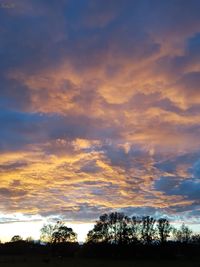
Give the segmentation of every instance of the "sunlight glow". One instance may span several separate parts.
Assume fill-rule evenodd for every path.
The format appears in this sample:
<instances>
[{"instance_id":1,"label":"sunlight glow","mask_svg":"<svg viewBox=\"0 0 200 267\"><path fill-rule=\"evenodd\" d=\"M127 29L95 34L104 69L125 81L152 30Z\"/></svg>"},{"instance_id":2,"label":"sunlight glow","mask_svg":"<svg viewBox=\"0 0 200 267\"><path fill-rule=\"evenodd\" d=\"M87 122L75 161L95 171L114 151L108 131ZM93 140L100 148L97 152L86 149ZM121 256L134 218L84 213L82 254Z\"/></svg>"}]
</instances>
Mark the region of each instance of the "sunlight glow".
<instances>
[{"instance_id":1,"label":"sunlight glow","mask_svg":"<svg viewBox=\"0 0 200 267\"><path fill-rule=\"evenodd\" d=\"M24 239L28 238L26 237L31 237L35 240L39 240L40 236L40 230L45 222L41 220L42 221L32 222L20 222L6 223L2 223L0 226L0 238L1 242L9 242L14 235L19 235ZM88 231L92 229L94 225L93 223L66 223L67 226L70 227L77 233L78 237L78 242L84 242L86 238Z\"/></svg>"}]
</instances>

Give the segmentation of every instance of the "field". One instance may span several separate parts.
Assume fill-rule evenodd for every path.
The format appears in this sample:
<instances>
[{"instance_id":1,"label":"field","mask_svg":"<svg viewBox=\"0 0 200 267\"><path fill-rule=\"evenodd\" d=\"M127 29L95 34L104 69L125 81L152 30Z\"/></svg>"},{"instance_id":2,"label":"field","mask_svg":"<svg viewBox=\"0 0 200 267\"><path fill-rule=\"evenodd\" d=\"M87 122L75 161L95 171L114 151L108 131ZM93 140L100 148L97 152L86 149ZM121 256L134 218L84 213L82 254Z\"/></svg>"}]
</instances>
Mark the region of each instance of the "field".
<instances>
[{"instance_id":1,"label":"field","mask_svg":"<svg viewBox=\"0 0 200 267\"><path fill-rule=\"evenodd\" d=\"M62 267L66 266L67 267L200 267L200 261L180 261L182 260L166 261L163 260L159 261L150 261L152 260L146 261L141 260L135 261L110 260L76 259L66 259L40 258L12 257L0 257L0 267L9 267L14 266L19 267L40 267L47 266L51 267L55 266L58 267Z\"/></svg>"}]
</instances>

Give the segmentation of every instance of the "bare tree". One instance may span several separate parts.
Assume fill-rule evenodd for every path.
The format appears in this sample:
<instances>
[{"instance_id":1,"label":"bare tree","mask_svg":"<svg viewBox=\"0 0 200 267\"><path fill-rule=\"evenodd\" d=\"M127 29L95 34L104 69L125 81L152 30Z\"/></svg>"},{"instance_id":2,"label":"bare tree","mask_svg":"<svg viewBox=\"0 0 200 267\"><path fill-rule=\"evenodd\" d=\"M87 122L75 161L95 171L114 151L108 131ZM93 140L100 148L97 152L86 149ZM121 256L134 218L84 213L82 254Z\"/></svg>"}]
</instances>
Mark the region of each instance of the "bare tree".
<instances>
[{"instance_id":1,"label":"bare tree","mask_svg":"<svg viewBox=\"0 0 200 267\"><path fill-rule=\"evenodd\" d=\"M142 217L141 235L141 239L142 239L144 243L148 244L153 243L151 242L155 239L156 235L155 223L156 221L153 217L147 216L143 216L145 217Z\"/></svg>"},{"instance_id":2,"label":"bare tree","mask_svg":"<svg viewBox=\"0 0 200 267\"><path fill-rule=\"evenodd\" d=\"M173 236L176 241L183 243L189 243L189 242L191 239L192 233L193 233L191 229L183 223L180 228L181 229L176 230L178 229L173 229Z\"/></svg>"},{"instance_id":3,"label":"bare tree","mask_svg":"<svg viewBox=\"0 0 200 267\"><path fill-rule=\"evenodd\" d=\"M127 243L129 242L130 230L129 225L130 219L122 213L116 212L109 214L109 225L110 241L113 243L118 244Z\"/></svg>"},{"instance_id":4,"label":"bare tree","mask_svg":"<svg viewBox=\"0 0 200 267\"><path fill-rule=\"evenodd\" d=\"M170 232L172 231L172 228L168 220L164 218L160 218L159 220L158 218L157 225L158 233L161 244L162 243L166 242L168 237L170 236Z\"/></svg>"},{"instance_id":5,"label":"bare tree","mask_svg":"<svg viewBox=\"0 0 200 267\"><path fill-rule=\"evenodd\" d=\"M136 243L140 241L141 235L142 223L142 219L140 217L134 216L133 216L131 220L131 234L130 238L132 243Z\"/></svg>"}]
</instances>

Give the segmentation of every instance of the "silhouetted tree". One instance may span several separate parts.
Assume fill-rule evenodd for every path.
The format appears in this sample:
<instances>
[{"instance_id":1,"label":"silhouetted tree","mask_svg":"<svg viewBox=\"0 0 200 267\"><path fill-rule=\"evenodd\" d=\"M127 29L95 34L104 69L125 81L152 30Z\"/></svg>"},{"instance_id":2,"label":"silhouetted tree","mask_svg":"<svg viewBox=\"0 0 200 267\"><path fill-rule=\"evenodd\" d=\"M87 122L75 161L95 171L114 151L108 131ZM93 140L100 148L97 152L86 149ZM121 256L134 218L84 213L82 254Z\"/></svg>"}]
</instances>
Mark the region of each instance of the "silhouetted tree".
<instances>
[{"instance_id":1,"label":"silhouetted tree","mask_svg":"<svg viewBox=\"0 0 200 267\"><path fill-rule=\"evenodd\" d=\"M143 216L145 217L142 217L141 236L141 238L144 243L148 244L153 243L151 242L155 239L156 235L155 223L156 221L153 217L147 216Z\"/></svg>"},{"instance_id":2,"label":"silhouetted tree","mask_svg":"<svg viewBox=\"0 0 200 267\"><path fill-rule=\"evenodd\" d=\"M90 243L107 242L109 241L109 230L108 232L109 226L109 218L108 214L102 214L99 219L94 226L93 230L90 230L88 233L87 238L87 242Z\"/></svg>"},{"instance_id":3,"label":"silhouetted tree","mask_svg":"<svg viewBox=\"0 0 200 267\"><path fill-rule=\"evenodd\" d=\"M12 237L10 242L18 242L23 240L23 239L20 235L16 235Z\"/></svg>"},{"instance_id":4,"label":"silhouetted tree","mask_svg":"<svg viewBox=\"0 0 200 267\"><path fill-rule=\"evenodd\" d=\"M43 225L43 226L40 231L41 232L40 239L42 241L48 243L52 243L53 241L53 235L55 227L55 225L50 224L47 224Z\"/></svg>"},{"instance_id":5,"label":"silhouetted tree","mask_svg":"<svg viewBox=\"0 0 200 267\"><path fill-rule=\"evenodd\" d=\"M102 215L96 223L93 230L89 231L88 235L87 236L87 242L92 242L94 243L103 242L115 244L129 243L130 232L131 230L131 225L130 218L129 218L122 213L114 212L115 213L106 214Z\"/></svg>"},{"instance_id":6,"label":"silhouetted tree","mask_svg":"<svg viewBox=\"0 0 200 267\"><path fill-rule=\"evenodd\" d=\"M33 243L34 241L32 237L30 236L28 237L24 240L28 243Z\"/></svg>"},{"instance_id":7,"label":"silhouetted tree","mask_svg":"<svg viewBox=\"0 0 200 267\"><path fill-rule=\"evenodd\" d=\"M40 237L41 241L48 243L54 243L71 242L76 242L77 240L77 234L71 229L73 228L67 228L69 227L65 226L63 222L58 221L55 225L49 224L43 226L41 230L41 235Z\"/></svg>"},{"instance_id":8,"label":"silhouetted tree","mask_svg":"<svg viewBox=\"0 0 200 267\"><path fill-rule=\"evenodd\" d=\"M160 242L162 243L166 242L168 237L170 236L170 232L172 231L172 228L168 220L164 218L160 218L159 220L158 218L157 225L158 233Z\"/></svg>"},{"instance_id":9,"label":"silhouetted tree","mask_svg":"<svg viewBox=\"0 0 200 267\"><path fill-rule=\"evenodd\" d=\"M115 212L109 214L109 227L110 239L111 243L120 244L125 243L129 243L130 231L130 219L122 213Z\"/></svg>"},{"instance_id":10,"label":"silhouetted tree","mask_svg":"<svg viewBox=\"0 0 200 267\"><path fill-rule=\"evenodd\" d=\"M131 241L131 243L135 243L140 241L141 236L142 220L140 217L133 216L131 219L131 230L130 237L129 237Z\"/></svg>"},{"instance_id":11,"label":"silhouetted tree","mask_svg":"<svg viewBox=\"0 0 200 267\"><path fill-rule=\"evenodd\" d=\"M195 234L191 236L191 241L193 244L200 245L200 234Z\"/></svg>"},{"instance_id":12,"label":"silhouetted tree","mask_svg":"<svg viewBox=\"0 0 200 267\"><path fill-rule=\"evenodd\" d=\"M77 234L74 232L73 232L72 228L70 228L66 226L61 222L56 223L58 224L54 232L53 233L52 238L53 236L53 241L54 243L71 242L77 242Z\"/></svg>"},{"instance_id":13,"label":"silhouetted tree","mask_svg":"<svg viewBox=\"0 0 200 267\"><path fill-rule=\"evenodd\" d=\"M192 230L187 226L183 223L180 228L181 229L173 229L173 235L175 240L182 243L189 243L189 242L191 239L192 234Z\"/></svg>"}]
</instances>

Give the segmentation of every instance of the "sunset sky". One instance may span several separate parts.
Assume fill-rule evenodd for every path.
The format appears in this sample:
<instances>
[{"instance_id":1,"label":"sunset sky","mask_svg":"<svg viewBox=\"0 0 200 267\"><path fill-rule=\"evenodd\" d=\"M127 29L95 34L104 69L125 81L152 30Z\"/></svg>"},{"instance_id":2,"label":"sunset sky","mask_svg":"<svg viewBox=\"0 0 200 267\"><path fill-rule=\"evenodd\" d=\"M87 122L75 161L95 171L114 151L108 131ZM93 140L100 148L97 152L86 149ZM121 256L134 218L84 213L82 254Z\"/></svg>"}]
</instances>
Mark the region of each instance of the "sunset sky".
<instances>
[{"instance_id":1,"label":"sunset sky","mask_svg":"<svg viewBox=\"0 0 200 267\"><path fill-rule=\"evenodd\" d=\"M0 1L0 240L6 240L15 234L39 238L39 230L44 222L51 222L61 220L72 226L82 240L95 221L102 213L114 211L124 212L128 215L151 215L157 217L165 216L172 222L177 223L184 222L200 232L200 0L194 0L12 0Z\"/></svg>"}]
</instances>

